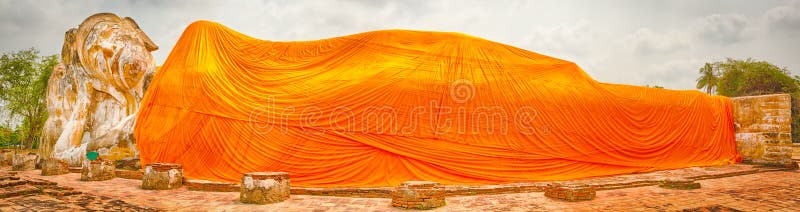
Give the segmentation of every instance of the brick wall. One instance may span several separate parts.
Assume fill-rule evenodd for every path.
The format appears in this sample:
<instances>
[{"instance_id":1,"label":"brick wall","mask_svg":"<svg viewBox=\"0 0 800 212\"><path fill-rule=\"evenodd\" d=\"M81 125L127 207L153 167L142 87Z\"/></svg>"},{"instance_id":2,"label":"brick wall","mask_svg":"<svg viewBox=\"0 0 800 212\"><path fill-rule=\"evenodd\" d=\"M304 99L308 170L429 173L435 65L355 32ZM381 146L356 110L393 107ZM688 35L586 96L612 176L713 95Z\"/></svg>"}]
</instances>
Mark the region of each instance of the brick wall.
<instances>
[{"instance_id":1,"label":"brick wall","mask_svg":"<svg viewBox=\"0 0 800 212\"><path fill-rule=\"evenodd\" d=\"M735 127L737 149L743 156L744 162L749 163L788 166L791 164L792 150L791 127L791 98L789 94L771 94L773 95L751 96L739 97L731 98L733 116Z\"/></svg>"}]
</instances>

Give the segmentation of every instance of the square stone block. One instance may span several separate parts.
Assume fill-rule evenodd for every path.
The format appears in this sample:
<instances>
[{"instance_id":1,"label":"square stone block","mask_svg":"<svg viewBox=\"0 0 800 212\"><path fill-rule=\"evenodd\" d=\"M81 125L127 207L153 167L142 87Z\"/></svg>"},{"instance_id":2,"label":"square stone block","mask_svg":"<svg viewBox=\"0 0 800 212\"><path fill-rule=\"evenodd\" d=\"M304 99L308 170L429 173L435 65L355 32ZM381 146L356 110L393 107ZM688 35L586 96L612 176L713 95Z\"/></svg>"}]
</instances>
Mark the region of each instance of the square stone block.
<instances>
[{"instance_id":1,"label":"square stone block","mask_svg":"<svg viewBox=\"0 0 800 212\"><path fill-rule=\"evenodd\" d=\"M115 166L113 162L108 160L99 159L91 161L87 160L84 160L81 172L81 179L79 180L86 181L100 181L109 180L115 178Z\"/></svg>"},{"instance_id":2,"label":"square stone block","mask_svg":"<svg viewBox=\"0 0 800 212\"><path fill-rule=\"evenodd\" d=\"M30 153L26 154L15 154L13 155L12 164L12 170L15 171L23 171L32 170L36 169L36 164L38 160L38 155L37 155L33 153Z\"/></svg>"},{"instance_id":3,"label":"square stone block","mask_svg":"<svg viewBox=\"0 0 800 212\"><path fill-rule=\"evenodd\" d=\"M69 168L69 164L65 161L55 158L48 158L44 160L43 159L42 166L41 175L44 176L62 175L70 172Z\"/></svg>"},{"instance_id":4,"label":"square stone block","mask_svg":"<svg viewBox=\"0 0 800 212\"><path fill-rule=\"evenodd\" d=\"M243 175L240 191L240 202L251 204L265 204L281 202L290 198L290 181L288 173L284 172L251 172Z\"/></svg>"},{"instance_id":5,"label":"square stone block","mask_svg":"<svg viewBox=\"0 0 800 212\"><path fill-rule=\"evenodd\" d=\"M392 194L392 200L391 205L394 207L406 209L415 209L424 210L437 208L446 205L445 194L445 187L436 182L426 181L406 181L397 187Z\"/></svg>"},{"instance_id":6,"label":"square stone block","mask_svg":"<svg viewBox=\"0 0 800 212\"><path fill-rule=\"evenodd\" d=\"M152 163L154 164L149 164L145 167L144 174L142 180L142 188L149 190L162 190L175 189L181 187L183 183L183 172L181 164L163 163Z\"/></svg>"}]
</instances>

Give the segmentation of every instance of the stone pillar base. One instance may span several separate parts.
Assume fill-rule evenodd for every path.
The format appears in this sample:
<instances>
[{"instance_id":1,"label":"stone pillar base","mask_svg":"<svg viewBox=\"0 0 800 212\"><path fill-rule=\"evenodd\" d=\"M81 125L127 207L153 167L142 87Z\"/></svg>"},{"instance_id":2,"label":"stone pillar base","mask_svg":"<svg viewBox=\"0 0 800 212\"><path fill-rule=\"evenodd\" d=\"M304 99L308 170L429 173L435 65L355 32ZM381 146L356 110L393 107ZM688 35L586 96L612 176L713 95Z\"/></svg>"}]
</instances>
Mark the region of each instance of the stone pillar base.
<instances>
[{"instance_id":1,"label":"stone pillar base","mask_svg":"<svg viewBox=\"0 0 800 212\"><path fill-rule=\"evenodd\" d=\"M432 209L444 206L446 204L445 197L445 188L436 182L424 181L406 181L396 188L392 195L392 200L391 202L392 206L405 209L418 209L423 210Z\"/></svg>"},{"instance_id":2,"label":"stone pillar base","mask_svg":"<svg viewBox=\"0 0 800 212\"><path fill-rule=\"evenodd\" d=\"M38 155L31 153L27 154L16 154L13 156L12 163L12 170L15 171L23 171L32 170L36 169L36 164L38 159Z\"/></svg>"},{"instance_id":3,"label":"stone pillar base","mask_svg":"<svg viewBox=\"0 0 800 212\"><path fill-rule=\"evenodd\" d=\"M108 160L99 159L94 161L84 160L83 165L81 171L81 176L80 180L85 181L100 181L109 180L115 178L115 166L113 162Z\"/></svg>"},{"instance_id":4,"label":"stone pillar base","mask_svg":"<svg viewBox=\"0 0 800 212\"><path fill-rule=\"evenodd\" d=\"M68 163L65 161L59 159L53 158L46 158L42 163L42 168L41 175L44 176L60 175L69 173L70 172Z\"/></svg>"},{"instance_id":5,"label":"stone pillar base","mask_svg":"<svg viewBox=\"0 0 800 212\"><path fill-rule=\"evenodd\" d=\"M0 151L0 166L11 166L12 164L14 152L8 149L3 149L1 153Z\"/></svg>"},{"instance_id":6,"label":"stone pillar base","mask_svg":"<svg viewBox=\"0 0 800 212\"><path fill-rule=\"evenodd\" d=\"M663 188L684 190L697 189L701 188L701 187L700 183L695 182L694 180L682 178L669 178L662 180L659 185L659 187Z\"/></svg>"},{"instance_id":7,"label":"stone pillar base","mask_svg":"<svg viewBox=\"0 0 800 212\"><path fill-rule=\"evenodd\" d=\"M582 184L564 185L554 183L548 185L545 189L545 196L550 198L563 200L570 201L580 201L591 200L595 198L596 194L596 189L592 186Z\"/></svg>"},{"instance_id":8,"label":"stone pillar base","mask_svg":"<svg viewBox=\"0 0 800 212\"><path fill-rule=\"evenodd\" d=\"M240 194L240 202L251 204L265 204L281 202L290 198L290 181L288 173L284 172L253 172L249 173L245 173L242 179Z\"/></svg>"},{"instance_id":9,"label":"stone pillar base","mask_svg":"<svg viewBox=\"0 0 800 212\"><path fill-rule=\"evenodd\" d=\"M181 164L163 163L154 163L146 165L142 181L141 189L154 190L164 190L175 189L181 187L183 183L183 172Z\"/></svg>"}]
</instances>

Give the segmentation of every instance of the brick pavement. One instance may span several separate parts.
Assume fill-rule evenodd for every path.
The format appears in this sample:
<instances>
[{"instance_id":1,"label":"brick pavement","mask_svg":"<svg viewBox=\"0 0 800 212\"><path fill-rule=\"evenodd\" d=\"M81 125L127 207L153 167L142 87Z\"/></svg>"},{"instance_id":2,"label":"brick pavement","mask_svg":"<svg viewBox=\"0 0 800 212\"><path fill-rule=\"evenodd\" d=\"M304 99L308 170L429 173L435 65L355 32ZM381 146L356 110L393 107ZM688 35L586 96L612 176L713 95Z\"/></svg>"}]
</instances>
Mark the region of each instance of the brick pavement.
<instances>
[{"instance_id":1,"label":"brick pavement","mask_svg":"<svg viewBox=\"0 0 800 212\"><path fill-rule=\"evenodd\" d=\"M572 202L560 201L547 198L541 192L508 194L447 197L447 205L434 211L556 211L671 211L714 206L744 211L800 211L800 170L766 172L716 179L697 180L702 184L702 188L694 190L672 190L651 186L599 191L595 200L580 202ZM238 203L238 192L214 192L190 191L185 187L175 190L154 191L138 189L142 181L119 178L107 181L89 182L79 181L80 175L74 173L56 176L39 176L39 170L20 172L21 177L39 178L56 182L60 185L72 187L85 193L94 194L122 200L130 204L173 211L358 211L403 211L389 207L391 199L381 198L364 198L294 195L287 201L268 205L250 205ZM7 211L19 207L15 201L0 200L0 210Z\"/></svg>"}]
</instances>

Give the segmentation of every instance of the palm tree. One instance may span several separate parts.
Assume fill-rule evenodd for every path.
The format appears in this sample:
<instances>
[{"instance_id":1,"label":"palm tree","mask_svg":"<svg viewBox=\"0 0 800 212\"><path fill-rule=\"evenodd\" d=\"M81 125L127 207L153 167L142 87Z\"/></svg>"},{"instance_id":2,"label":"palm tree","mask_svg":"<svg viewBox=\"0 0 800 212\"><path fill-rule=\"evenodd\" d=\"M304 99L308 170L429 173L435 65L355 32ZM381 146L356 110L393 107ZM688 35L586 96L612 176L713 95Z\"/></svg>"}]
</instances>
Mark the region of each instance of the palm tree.
<instances>
[{"instance_id":1,"label":"palm tree","mask_svg":"<svg viewBox=\"0 0 800 212\"><path fill-rule=\"evenodd\" d=\"M719 77L718 77L714 66L710 63L706 63L703 67L698 70L701 75L697 80L697 85L696 85L698 89L705 89L706 92L710 94L715 90L719 81Z\"/></svg>"}]
</instances>

